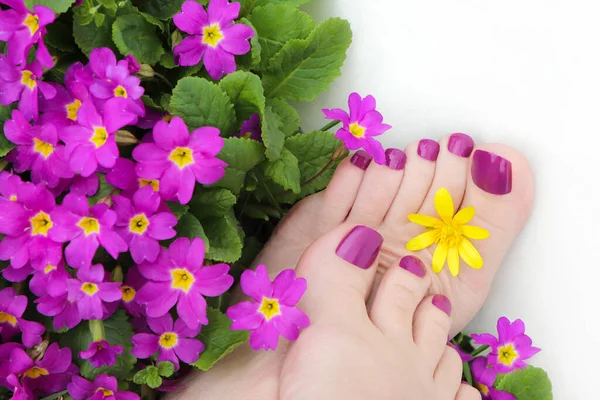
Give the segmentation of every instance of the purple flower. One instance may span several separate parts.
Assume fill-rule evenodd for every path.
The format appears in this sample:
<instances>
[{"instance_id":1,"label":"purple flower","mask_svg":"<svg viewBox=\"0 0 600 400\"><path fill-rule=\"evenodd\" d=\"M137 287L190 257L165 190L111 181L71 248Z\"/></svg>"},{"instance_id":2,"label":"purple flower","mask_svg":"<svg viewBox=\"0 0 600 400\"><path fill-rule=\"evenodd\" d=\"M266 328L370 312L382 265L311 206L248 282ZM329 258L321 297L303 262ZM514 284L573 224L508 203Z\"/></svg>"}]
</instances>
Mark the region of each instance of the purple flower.
<instances>
[{"instance_id":1,"label":"purple flower","mask_svg":"<svg viewBox=\"0 0 600 400\"><path fill-rule=\"evenodd\" d=\"M138 294L138 301L147 306L146 310L147 316L155 318L165 315L176 303L179 317L191 328L196 329L200 324L207 325L208 321L206 313L206 302L203 296L219 296L229 289L233 283L233 278L228 274L229 266L225 264L218 264L210 266L203 266L205 251L204 242L198 238L191 241L186 238L179 238L172 243L168 250L163 249L155 263L146 263L139 265L140 272L149 282L144 285Z\"/></svg>"},{"instance_id":2,"label":"purple flower","mask_svg":"<svg viewBox=\"0 0 600 400\"><path fill-rule=\"evenodd\" d=\"M88 199L84 196L73 194L69 194L64 198L62 206L55 211L56 228L52 230L50 237L58 242L69 242L65 250L66 262L73 268L88 267L91 262L100 244L115 260L121 252L127 251L127 243L113 230L117 216L114 211L110 210L107 204L99 203L89 208Z\"/></svg>"},{"instance_id":3,"label":"purple flower","mask_svg":"<svg viewBox=\"0 0 600 400\"><path fill-rule=\"evenodd\" d=\"M49 295L44 296L36 300L37 309L40 314L47 316L54 317L53 324L55 330L59 330L65 327L70 329L76 326L81 322L82 318L78 309L77 301L73 300L69 300L66 292L64 295L53 297Z\"/></svg>"},{"instance_id":4,"label":"purple flower","mask_svg":"<svg viewBox=\"0 0 600 400\"><path fill-rule=\"evenodd\" d=\"M72 354L70 349L66 347L61 349L57 343L52 343L47 348L42 359L33 361L22 348L16 348L12 350L10 356L9 373L20 376L22 385L33 392L43 397L65 389L73 374L78 372L78 368L71 363Z\"/></svg>"},{"instance_id":5,"label":"purple flower","mask_svg":"<svg viewBox=\"0 0 600 400\"><path fill-rule=\"evenodd\" d=\"M67 293L67 281L70 277L65 268L64 262L62 261L56 265L48 265L42 269L35 271L33 277L29 282L30 289L36 296L41 297L47 295L53 296L55 297L63 295Z\"/></svg>"},{"instance_id":6,"label":"purple flower","mask_svg":"<svg viewBox=\"0 0 600 400\"><path fill-rule=\"evenodd\" d=\"M18 196L19 192L24 185L20 177L6 171L0 171L0 201L5 200L14 201L18 201Z\"/></svg>"},{"instance_id":7,"label":"purple flower","mask_svg":"<svg viewBox=\"0 0 600 400\"><path fill-rule=\"evenodd\" d=\"M68 300L76 302L78 310L83 320L95 320L102 319L105 315L103 309L104 303L108 303L115 302L121 299L120 283L116 282L104 282L105 275L105 271L102 265L98 264L85 268L80 268L77 272L77 279L70 279L68 282Z\"/></svg>"},{"instance_id":8,"label":"purple flower","mask_svg":"<svg viewBox=\"0 0 600 400\"><path fill-rule=\"evenodd\" d=\"M242 123L241 131L235 136L254 140L262 143L262 132L260 118L259 114L253 114L250 119Z\"/></svg>"},{"instance_id":9,"label":"purple flower","mask_svg":"<svg viewBox=\"0 0 600 400\"><path fill-rule=\"evenodd\" d=\"M19 173L31 170L31 179L33 183L46 182L51 189L57 186L61 178L69 178L73 176L65 159L65 147L58 144L58 137L56 129L53 124L30 126L28 122L18 110L13 110L12 119L7 121L4 126L5 137L18 146L9 153L7 159L14 163L15 171Z\"/></svg>"},{"instance_id":10,"label":"purple flower","mask_svg":"<svg viewBox=\"0 0 600 400\"><path fill-rule=\"evenodd\" d=\"M23 348L22 344L13 342L9 342L4 344L0 344L0 385L12 390L15 385L8 383L6 378L9 376L10 356L13 349L18 348Z\"/></svg>"},{"instance_id":11,"label":"purple flower","mask_svg":"<svg viewBox=\"0 0 600 400\"><path fill-rule=\"evenodd\" d=\"M12 391L13 391L13 395L10 400L31 400L35 398L35 396L30 389L21 383L16 375L12 374L6 378L7 384Z\"/></svg>"},{"instance_id":12,"label":"purple flower","mask_svg":"<svg viewBox=\"0 0 600 400\"><path fill-rule=\"evenodd\" d=\"M40 99L40 109L43 113L40 118L40 122L47 123L51 123L59 128L72 125L76 123L79 109L81 106L85 98L79 98L64 87L55 83L50 84L56 89L56 95L50 100Z\"/></svg>"},{"instance_id":13,"label":"purple flower","mask_svg":"<svg viewBox=\"0 0 600 400\"><path fill-rule=\"evenodd\" d=\"M336 132L336 137L344 142L346 147L350 150L356 150L362 147L366 151L371 155L378 164L382 165L386 163L385 153L382 145L374 137L382 134L392 127L382 123L383 119L382 115L376 110L376 101L374 97L368 94L363 100L358 93L351 93L348 102L349 110L349 114L340 109L322 109L327 119L342 121L343 127Z\"/></svg>"},{"instance_id":14,"label":"purple flower","mask_svg":"<svg viewBox=\"0 0 600 400\"><path fill-rule=\"evenodd\" d=\"M471 369L473 380L473 386L481 392L483 400L517 400L515 396L510 393L498 390L493 387L497 377L497 372L488 366L487 361L485 357L479 357L475 359L471 365Z\"/></svg>"},{"instance_id":15,"label":"purple flower","mask_svg":"<svg viewBox=\"0 0 600 400\"><path fill-rule=\"evenodd\" d=\"M23 0L0 0L0 3L5 4L13 9L0 12L0 26L2 26L0 33L0 41L8 42L8 56L11 61L16 64L21 64L25 62L29 51L32 46L37 43L38 45L36 57L41 64L50 69L53 65L52 58L47 49L43 40L43 36L47 32L45 26L53 22L55 18L54 12L50 8L40 5L33 6L33 11L28 10L25 5Z\"/></svg>"},{"instance_id":16,"label":"purple flower","mask_svg":"<svg viewBox=\"0 0 600 400\"><path fill-rule=\"evenodd\" d=\"M126 197L132 197L137 190L147 186L151 186L155 192L159 191L160 184L158 180L154 179L146 179L137 176L135 169L136 164L134 161L124 158L118 158L114 166L106 175L106 179L108 183L117 188L122 190L122 194Z\"/></svg>"},{"instance_id":17,"label":"purple flower","mask_svg":"<svg viewBox=\"0 0 600 400\"><path fill-rule=\"evenodd\" d=\"M487 358L489 364L493 366L496 371L500 373L508 373L517 369L525 368L527 365L524 361L538 353L540 349L532 346L532 340L525 333L525 325L523 321L518 319L511 323L507 317L502 317L497 321L498 338L490 334L472 334L474 342L481 345L486 345L490 346L492 351Z\"/></svg>"},{"instance_id":18,"label":"purple flower","mask_svg":"<svg viewBox=\"0 0 600 400\"><path fill-rule=\"evenodd\" d=\"M116 360L116 356L123 353L123 349L121 345L112 346L105 340L91 342L87 350L79 352L79 357L83 359L87 359L96 369L104 365L111 366L115 364Z\"/></svg>"},{"instance_id":19,"label":"purple flower","mask_svg":"<svg viewBox=\"0 0 600 400\"><path fill-rule=\"evenodd\" d=\"M123 308L131 315L138 318L144 314L144 308L138 303L137 296L137 291L139 291L146 281L140 273L137 266L133 265L127 273L124 285L121 286Z\"/></svg>"},{"instance_id":20,"label":"purple flower","mask_svg":"<svg viewBox=\"0 0 600 400\"><path fill-rule=\"evenodd\" d=\"M160 196L153 190L152 186L146 186L135 193L132 200L122 196L113 196L114 209L117 213L116 230L128 244L133 260L138 264L146 260L154 263L159 254L160 248L158 241L172 238L177 234L173 228L178 222L177 218L170 212L157 212L160 205Z\"/></svg>"},{"instance_id":21,"label":"purple flower","mask_svg":"<svg viewBox=\"0 0 600 400\"><path fill-rule=\"evenodd\" d=\"M66 88L68 92L74 99L78 99L83 103L89 96L89 88L94 82L93 74L89 66L84 66L80 61L70 66L65 73L64 82Z\"/></svg>"},{"instance_id":22,"label":"purple flower","mask_svg":"<svg viewBox=\"0 0 600 400\"><path fill-rule=\"evenodd\" d=\"M105 374L101 374L95 378L93 382L91 382L77 375L73 376L72 381L67 386L68 393L72 396L74 400L84 400L88 399L93 400L101 400L105 399L110 400L139 400L140 398L137 394L127 391L118 391L118 383L116 378Z\"/></svg>"},{"instance_id":23,"label":"purple flower","mask_svg":"<svg viewBox=\"0 0 600 400\"><path fill-rule=\"evenodd\" d=\"M168 312L162 316L157 318L148 318L147 323L154 334L146 333L135 334L131 339L133 344L132 355L138 358L149 358L157 352L159 352L157 362L165 361L169 361L174 364L175 370L179 370L179 360L189 364L197 361L201 353L205 348L203 344L200 340L195 339L199 332L201 327L200 325L193 329L187 326L185 322L180 318L173 324L173 320L170 314Z\"/></svg>"},{"instance_id":24,"label":"purple flower","mask_svg":"<svg viewBox=\"0 0 600 400\"><path fill-rule=\"evenodd\" d=\"M236 71L235 55L243 55L252 49L248 40L254 36L254 30L245 24L233 24L234 19L238 18L241 3L235 2L230 4L228 0L210 0L207 13L202 5L193 0L187 0L182 7L182 11L174 16L173 21L179 29L191 35L187 37L174 48L174 53L180 65L185 66L192 66L198 64L204 57L204 64L210 76L218 81L224 75Z\"/></svg>"},{"instance_id":25,"label":"purple flower","mask_svg":"<svg viewBox=\"0 0 600 400\"><path fill-rule=\"evenodd\" d=\"M215 157L223 147L224 141L217 128L209 127L198 128L188 135L188 128L180 117L174 117L170 123L163 121L156 122L152 134L154 143L142 143L133 150L133 158L139 162L136 168L138 175L152 179L158 179L160 183L160 193L165 200L177 199L182 204L188 203L191 199L196 181L202 184L211 184L222 178L224 174L224 167L228 165Z\"/></svg>"},{"instance_id":26,"label":"purple flower","mask_svg":"<svg viewBox=\"0 0 600 400\"><path fill-rule=\"evenodd\" d=\"M289 340L296 340L299 335L299 329L309 327L310 321L306 314L300 310L296 306L306 290L307 284L305 278L296 278L295 271L290 269L282 271L271 284L266 267L261 264L256 268L256 272L249 270L244 271L241 277L241 287L243 292L255 301L246 301L230 307L227 311L227 315L233 322L230 329L235 330L250 330L250 346L255 350L266 349L277 349L279 334Z\"/></svg>"},{"instance_id":27,"label":"purple flower","mask_svg":"<svg viewBox=\"0 0 600 400\"><path fill-rule=\"evenodd\" d=\"M462 362L469 362L473 360L474 358L468 353L464 351L460 348L460 346L449 343L448 345L454 349L458 353L460 357Z\"/></svg>"},{"instance_id":28,"label":"purple flower","mask_svg":"<svg viewBox=\"0 0 600 400\"><path fill-rule=\"evenodd\" d=\"M130 74L136 74L141 70L141 66L135 57L131 54L129 54L124 59L127 63L128 70Z\"/></svg>"},{"instance_id":29,"label":"purple flower","mask_svg":"<svg viewBox=\"0 0 600 400\"><path fill-rule=\"evenodd\" d=\"M21 318L27 306L27 297L23 295L17 295L13 288L10 287L0 290L0 336L4 343L15 336L20 332L22 333L22 343L27 347L32 347L41 342L41 336L45 330L41 324L31 321L27 321Z\"/></svg>"},{"instance_id":30,"label":"purple flower","mask_svg":"<svg viewBox=\"0 0 600 400\"><path fill-rule=\"evenodd\" d=\"M17 67L13 65L7 60L5 56L0 54L0 104L6 106L18 100L19 101L18 108L27 120L37 120L39 112L38 95L38 89L46 99L53 99L56 95L56 89L51 85L45 82L38 80L43 74L42 66L37 61L27 65L23 68Z\"/></svg>"}]
</instances>

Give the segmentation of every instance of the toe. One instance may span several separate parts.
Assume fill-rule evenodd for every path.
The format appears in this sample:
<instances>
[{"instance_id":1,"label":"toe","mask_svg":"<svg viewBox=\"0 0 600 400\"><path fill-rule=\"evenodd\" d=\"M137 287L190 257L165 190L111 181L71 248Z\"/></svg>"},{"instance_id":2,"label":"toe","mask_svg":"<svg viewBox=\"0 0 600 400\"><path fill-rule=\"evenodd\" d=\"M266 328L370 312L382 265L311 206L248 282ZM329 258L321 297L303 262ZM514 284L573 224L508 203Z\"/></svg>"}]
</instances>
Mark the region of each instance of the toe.
<instances>
[{"instance_id":1,"label":"toe","mask_svg":"<svg viewBox=\"0 0 600 400\"><path fill-rule=\"evenodd\" d=\"M440 399L454 400L456 396L454 395L460 390L463 367L461 359L458 353L453 348L446 346L440 359L434 374L434 381L438 388L438 392L441 394Z\"/></svg>"},{"instance_id":2,"label":"toe","mask_svg":"<svg viewBox=\"0 0 600 400\"><path fill-rule=\"evenodd\" d=\"M478 390L471 386L467 384L463 383L462 385L461 383L459 390L456 395L455 400L482 400L482 398L481 394Z\"/></svg>"},{"instance_id":3,"label":"toe","mask_svg":"<svg viewBox=\"0 0 600 400\"><path fill-rule=\"evenodd\" d=\"M426 297L419 305L416 310L413 322L413 336L416 343L423 355L424 361L431 366L432 372L438 363L447 345L451 321L450 316L451 316L452 308L450 301L446 296L438 294Z\"/></svg>"},{"instance_id":4,"label":"toe","mask_svg":"<svg viewBox=\"0 0 600 400\"><path fill-rule=\"evenodd\" d=\"M371 163L367 170L354 204L348 218L349 222L362 224L375 227L379 225L386 214L396 195L402 181L407 158L405 152L399 149L388 149L386 152L386 165L379 165L375 163Z\"/></svg>"},{"instance_id":5,"label":"toe","mask_svg":"<svg viewBox=\"0 0 600 400\"><path fill-rule=\"evenodd\" d=\"M370 311L371 320L386 334L398 337L402 340L413 340L413 321L416 310L426 294L430 283L430 278L426 273L424 264L415 256L406 256L400 260L397 267L389 268L383 277L375 295Z\"/></svg>"}]
</instances>

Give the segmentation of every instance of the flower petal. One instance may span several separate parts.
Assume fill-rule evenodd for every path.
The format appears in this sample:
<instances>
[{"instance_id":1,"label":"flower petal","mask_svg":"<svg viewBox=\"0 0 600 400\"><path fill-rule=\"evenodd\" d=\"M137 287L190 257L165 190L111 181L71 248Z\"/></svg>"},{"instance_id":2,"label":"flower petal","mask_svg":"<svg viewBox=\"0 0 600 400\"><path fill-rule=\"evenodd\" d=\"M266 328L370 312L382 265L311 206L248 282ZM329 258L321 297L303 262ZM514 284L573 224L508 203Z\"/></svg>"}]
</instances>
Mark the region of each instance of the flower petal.
<instances>
[{"instance_id":1,"label":"flower petal","mask_svg":"<svg viewBox=\"0 0 600 400\"><path fill-rule=\"evenodd\" d=\"M460 210L453 218L453 222L458 225L463 225L471 221L475 214L475 209L473 206L469 206Z\"/></svg>"},{"instance_id":2,"label":"flower petal","mask_svg":"<svg viewBox=\"0 0 600 400\"><path fill-rule=\"evenodd\" d=\"M486 239L491 235L488 231L483 228L474 226L464 225L460 227L460 229L461 233L466 237L470 239L481 240Z\"/></svg>"},{"instance_id":3,"label":"flower petal","mask_svg":"<svg viewBox=\"0 0 600 400\"><path fill-rule=\"evenodd\" d=\"M430 230L416 237L409 241L406 245L406 249L410 251L418 251L426 248L430 246L435 243L438 239L438 230Z\"/></svg>"},{"instance_id":4,"label":"flower petal","mask_svg":"<svg viewBox=\"0 0 600 400\"><path fill-rule=\"evenodd\" d=\"M483 259L478 251L468 239L464 239L460 242L458 250L461 258L471 267L475 269L481 269L483 266Z\"/></svg>"},{"instance_id":5,"label":"flower petal","mask_svg":"<svg viewBox=\"0 0 600 400\"><path fill-rule=\"evenodd\" d=\"M436 218L420 214L409 214L408 216L408 220L416 224L429 228L435 228L440 227L443 223L443 222Z\"/></svg>"},{"instance_id":6,"label":"flower petal","mask_svg":"<svg viewBox=\"0 0 600 400\"><path fill-rule=\"evenodd\" d=\"M442 220L448 223L451 223L454 213L454 206L453 201L450 194L446 188L440 188L436 193L434 201L435 207Z\"/></svg>"},{"instance_id":7,"label":"flower petal","mask_svg":"<svg viewBox=\"0 0 600 400\"><path fill-rule=\"evenodd\" d=\"M448 253L449 249L447 243L441 241L437 246L434 252L432 263L432 268L435 273L440 273L444 266Z\"/></svg>"},{"instance_id":8,"label":"flower petal","mask_svg":"<svg viewBox=\"0 0 600 400\"><path fill-rule=\"evenodd\" d=\"M454 276L458 276L460 268L459 249L455 246L451 246L448 250L448 264L450 273Z\"/></svg>"}]
</instances>

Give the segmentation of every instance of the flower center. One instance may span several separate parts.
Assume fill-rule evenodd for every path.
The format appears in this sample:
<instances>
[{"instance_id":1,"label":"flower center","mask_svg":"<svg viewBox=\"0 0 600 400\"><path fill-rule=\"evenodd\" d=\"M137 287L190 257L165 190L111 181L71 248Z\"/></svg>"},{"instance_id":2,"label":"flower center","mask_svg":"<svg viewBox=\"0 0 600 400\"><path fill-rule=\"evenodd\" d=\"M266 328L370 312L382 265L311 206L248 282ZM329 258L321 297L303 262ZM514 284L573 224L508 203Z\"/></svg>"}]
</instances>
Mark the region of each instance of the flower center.
<instances>
[{"instance_id":1,"label":"flower center","mask_svg":"<svg viewBox=\"0 0 600 400\"><path fill-rule=\"evenodd\" d=\"M40 154L46 159L53 153L54 149L54 148L51 144L38 139L39 138L34 138L34 151Z\"/></svg>"},{"instance_id":2,"label":"flower center","mask_svg":"<svg viewBox=\"0 0 600 400\"><path fill-rule=\"evenodd\" d=\"M498 348L498 361L503 364L507 366L511 366L519 357L519 355L515 348L513 344L507 344Z\"/></svg>"},{"instance_id":3,"label":"flower center","mask_svg":"<svg viewBox=\"0 0 600 400\"><path fill-rule=\"evenodd\" d=\"M12 194L9 198L9 200L14 202L17 201L17 196L16 194Z\"/></svg>"},{"instance_id":4,"label":"flower center","mask_svg":"<svg viewBox=\"0 0 600 400\"><path fill-rule=\"evenodd\" d=\"M352 135L357 138L363 138L365 135L366 128L365 128L361 126L357 123L354 123L350 125L349 130Z\"/></svg>"},{"instance_id":5,"label":"flower center","mask_svg":"<svg viewBox=\"0 0 600 400\"><path fill-rule=\"evenodd\" d=\"M106 397L114 396L114 392L110 390L101 387L96 390L96 394L98 392L102 392L103 396Z\"/></svg>"},{"instance_id":6,"label":"flower center","mask_svg":"<svg viewBox=\"0 0 600 400\"><path fill-rule=\"evenodd\" d=\"M221 31L218 23L217 23L210 26L204 27L203 32L203 38L202 43L215 48L218 44L224 37L223 33Z\"/></svg>"},{"instance_id":7,"label":"flower center","mask_svg":"<svg viewBox=\"0 0 600 400\"><path fill-rule=\"evenodd\" d=\"M49 374L48 370L35 366L34 366L23 373L23 375L28 377L32 379L35 379L41 376L45 376Z\"/></svg>"},{"instance_id":8,"label":"flower center","mask_svg":"<svg viewBox=\"0 0 600 400\"><path fill-rule=\"evenodd\" d=\"M77 224L77 226L81 228L84 232L86 236L88 236L93 233L98 234L100 229L99 223L97 219L89 217L83 217Z\"/></svg>"},{"instance_id":9,"label":"flower center","mask_svg":"<svg viewBox=\"0 0 600 400\"><path fill-rule=\"evenodd\" d=\"M187 293L192 286L195 280L195 278L187 269L183 268L179 268L171 270L172 282L171 287L175 289L180 289Z\"/></svg>"},{"instance_id":10,"label":"flower center","mask_svg":"<svg viewBox=\"0 0 600 400\"><path fill-rule=\"evenodd\" d=\"M152 186L153 190L156 192L160 191L159 190L159 181L157 180L147 179L139 178L139 187L142 188L146 186Z\"/></svg>"},{"instance_id":11,"label":"flower center","mask_svg":"<svg viewBox=\"0 0 600 400\"><path fill-rule=\"evenodd\" d=\"M32 235L41 235L46 236L49 230L53 227L53 223L49 215L42 211L39 211L35 216L30 219L30 222L32 230Z\"/></svg>"},{"instance_id":12,"label":"flower center","mask_svg":"<svg viewBox=\"0 0 600 400\"><path fill-rule=\"evenodd\" d=\"M99 290L97 285L94 283L88 282L84 282L81 287L81 290L85 293L90 296L93 296Z\"/></svg>"},{"instance_id":13,"label":"flower center","mask_svg":"<svg viewBox=\"0 0 600 400\"><path fill-rule=\"evenodd\" d=\"M252 132L247 132L240 137L247 139L251 139Z\"/></svg>"},{"instance_id":14,"label":"flower center","mask_svg":"<svg viewBox=\"0 0 600 400\"><path fill-rule=\"evenodd\" d=\"M462 235L460 231L455 227L451 224L445 223L440 231L440 238L439 242L446 243L451 247L458 247L462 239Z\"/></svg>"},{"instance_id":15,"label":"flower center","mask_svg":"<svg viewBox=\"0 0 600 400\"><path fill-rule=\"evenodd\" d=\"M57 266L56 266L49 264L44 268L44 273L47 274L48 274L53 271L57 269Z\"/></svg>"},{"instance_id":16,"label":"flower center","mask_svg":"<svg viewBox=\"0 0 600 400\"><path fill-rule=\"evenodd\" d=\"M150 223L145 214L137 214L139 215L135 215L132 219L131 217L129 225L130 232L142 235L147 229Z\"/></svg>"},{"instance_id":17,"label":"flower center","mask_svg":"<svg viewBox=\"0 0 600 400\"><path fill-rule=\"evenodd\" d=\"M475 387L484 395L486 396L489 394L489 390L488 386L484 385L480 383L475 383Z\"/></svg>"},{"instance_id":18,"label":"flower center","mask_svg":"<svg viewBox=\"0 0 600 400\"><path fill-rule=\"evenodd\" d=\"M177 147L170 153L169 159L174 163L181 169L189 165L194 163L193 153L190 148L182 147Z\"/></svg>"},{"instance_id":19,"label":"flower center","mask_svg":"<svg viewBox=\"0 0 600 400\"><path fill-rule=\"evenodd\" d=\"M65 107L67 114L67 118L73 121L77 121L77 113L82 104L80 100L76 99L71 103L65 105Z\"/></svg>"},{"instance_id":20,"label":"flower center","mask_svg":"<svg viewBox=\"0 0 600 400\"><path fill-rule=\"evenodd\" d=\"M172 120L172 116L169 114L167 114L162 117L162 120L166 122L170 122Z\"/></svg>"},{"instance_id":21,"label":"flower center","mask_svg":"<svg viewBox=\"0 0 600 400\"><path fill-rule=\"evenodd\" d=\"M17 319L13 315L0 311L0 324L4 323L8 323L12 326L15 327L17 324Z\"/></svg>"},{"instance_id":22,"label":"flower center","mask_svg":"<svg viewBox=\"0 0 600 400\"><path fill-rule=\"evenodd\" d=\"M118 85L114 90L114 95L117 97L121 97L127 99L128 95L127 96L127 91L122 85Z\"/></svg>"},{"instance_id":23,"label":"flower center","mask_svg":"<svg viewBox=\"0 0 600 400\"><path fill-rule=\"evenodd\" d=\"M276 316L281 314L278 299L271 299L264 297L258 310L258 311L263 314L267 321Z\"/></svg>"},{"instance_id":24,"label":"flower center","mask_svg":"<svg viewBox=\"0 0 600 400\"><path fill-rule=\"evenodd\" d=\"M105 127L94 127L94 133L90 139L90 143L91 142L97 147L95 148L99 148L105 144L107 140L108 136L108 135L107 131Z\"/></svg>"},{"instance_id":25,"label":"flower center","mask_svg":"<svg viewBox=\"0 0 600 400\"><path fill-rule=\"evenodd\" d=\"M34 89L36 86L36 78L32 71L26 70L24 70L20 73L22 74L21 83L28 87L30 89Z\"/></svg>"},{"instance_id":26,"label":"flower center","mask_svg":"<svg viewBox=\"0 0 600 400\"><path fill-rule=\"evenodd\" d=\"M131 302L135 297L136 293L135 289L129 286L125 285L121 287L122 295L122 300L127 303Z\"/></svg>"},{"instance_id":27,"label":"flower center","mask_svg":"<svg viewBox=\"0 0 600 400\"><path fill-rule=\"evenodd\" d=\"M177 345L178 341L178 336L176 333L172 332L166 332L161 335L159 340L159 344L162 348L169 349Z\"/></svg>"},{"instance_id":28,"label":"flower center","mask_svg":"<svg viewBox=\"0 0 600 400\"><path fill-rule=\"evenodd\" d=\"M39 28L39 17L36 15L32 14L28 14L24 21L23 20L23 25L27 27L29 30L32 37L38 30Z\"/></svg>"}]
</instances>

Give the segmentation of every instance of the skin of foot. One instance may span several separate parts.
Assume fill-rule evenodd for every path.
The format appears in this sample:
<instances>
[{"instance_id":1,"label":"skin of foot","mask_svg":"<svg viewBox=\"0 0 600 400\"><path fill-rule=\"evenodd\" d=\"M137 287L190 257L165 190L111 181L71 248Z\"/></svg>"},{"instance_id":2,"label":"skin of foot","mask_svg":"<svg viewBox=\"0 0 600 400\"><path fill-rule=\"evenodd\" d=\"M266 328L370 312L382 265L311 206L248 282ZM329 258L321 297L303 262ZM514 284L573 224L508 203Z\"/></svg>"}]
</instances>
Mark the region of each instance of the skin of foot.
<instances>
[{"instance_id":1,"label":"skin of foot","mask_svg":"<svg viewBox=\"0 0 600 400\"><path fill-rule=\"evenodd\" d=\"M474 242L484 261L484 268L475 271L462 262L459 277L451 276L446 267L437 275L430 270L435 245L416 254L425 263L429 285L428 294L439 293L448 297L453 305L450 334L453 335L465 327L482 306L494 277L507 251L529 217L534 199L533 178L529 165L522 155L510 147L494 144L476 146L470 137L460 133L444 137L439 143L425 139L407 146L405 150L391 149L387 151L387 165L376 165L365 152L360 151L340 164L328 188L299 202L286 216L255 262L266 264L273 279L282 269L295 268L303 251L321 235L345 223L367 226L377 230L384 238L371 293L375 293L381 279L397 260L412 253L406 250L406 242L426 230L408 221L408 214L418 213L437 217L433 200L438 188L447 188L457 209L474 206L477 214L471 223L490 231L490 239ZM244 346L219 363L210 372L199 377L193 375L187 383L209 398L220 399L224 390L247 399L269 397L244 397L245 389L261 387L267 393L275 393L278 386L277 372L281 367L286 348L284 344L277 352L257 353ZM370 306L375 299L370 295L367 301ZM231 376L244 377L233 382ZM178 398L189 390L174 394ZM210 387L202 382L210 381Z\"/></svg>"}]
</instances>

